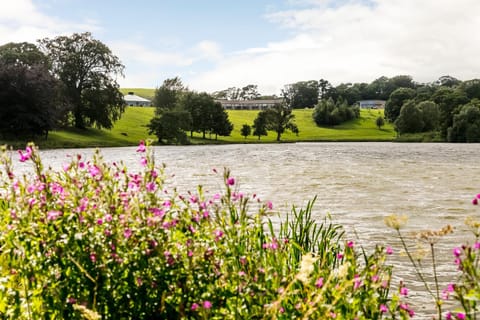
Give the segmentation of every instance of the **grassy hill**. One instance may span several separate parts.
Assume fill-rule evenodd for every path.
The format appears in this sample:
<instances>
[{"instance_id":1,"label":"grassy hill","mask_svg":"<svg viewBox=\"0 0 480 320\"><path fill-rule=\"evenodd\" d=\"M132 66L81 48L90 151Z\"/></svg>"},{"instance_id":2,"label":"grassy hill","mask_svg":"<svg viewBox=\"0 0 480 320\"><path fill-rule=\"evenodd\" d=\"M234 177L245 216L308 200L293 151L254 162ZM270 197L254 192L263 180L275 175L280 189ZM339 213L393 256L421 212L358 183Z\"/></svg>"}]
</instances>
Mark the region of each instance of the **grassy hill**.
<instances>
[{"instance_id":1,"label":"grassy hill","mask_svg":"<svg viewBox=\"0 0 480 320\"><path fill-rule=\"evenodd\" d=\"M295 121L300 131L298 136L289 132L282 135L282 141L392 141L395 137L395 132L391 124L386 124L380 131L376 126L375 121L378 116L383 116L383 110L361 110L361 115L359 119L349 121L337 126L329 127L318 127L313 120L312 115L314 109L299 109L292 112L295 116ZM229 117L234 125L234 130L230 137L219 137L222 141L231 142L259 142L257 137L250 136L245 139L240 133L240 130L244 124L252 125L258 111L253 111L229 110ZM260 142L273 142L276 138L276 134L270 131L267 137L262 136Z\"/></svg>"},{"instance_id":2,"label":"grassy hill","mask_svg":"<svg viewBox=\"0 0 480 320\"><path fill-rule=\"evenodd\" d=\"M135 94L146 99L153 100L155 93L155 89L151 88L120 88L120 92L125 95L129 93L127 92L134 92L134 94Z\"/></svg>"},{"instance_id":3,"label":"grassy hill","mask_svg":"<svg viewBox=\"0 0 480 320\"><path fill-rule=\"evenodd\" d=\"M156 140L156 136L148 135L147 125L154 114L154 108L148 107L127 107L126 111L120 120L115 123L114 127L110 130L89 129L85 130L71 129L54 131L50 132L48 139L38 138L34 141L41 149L54 148L123 146L136 145L139 140L150 138ZM378 116L383 114L383 110L361 110L361 117L338 126L330 127L317 127L312 118L313 109L293 110L300 132L298 136L288 132L282 135L282 141L286 142L305 141L392 141L395 137L395 133L391 124L386 124L380 131L375 125L375 121ZM218 137L218 141L210 140L202 140L200 134L195 134L191 142L195 144L216 143L255 143L274 142L276 138L275 132L269 132L268 136L262 136L260 141L257 137L250 136L245 139L239 132L244 123L252 125L258 111L229 110L229 117L234 125L234 129L230 137ZM13 145L16 149L24 147L27 141L0 141L1 144Z\"/></svg>"}]
</instances>

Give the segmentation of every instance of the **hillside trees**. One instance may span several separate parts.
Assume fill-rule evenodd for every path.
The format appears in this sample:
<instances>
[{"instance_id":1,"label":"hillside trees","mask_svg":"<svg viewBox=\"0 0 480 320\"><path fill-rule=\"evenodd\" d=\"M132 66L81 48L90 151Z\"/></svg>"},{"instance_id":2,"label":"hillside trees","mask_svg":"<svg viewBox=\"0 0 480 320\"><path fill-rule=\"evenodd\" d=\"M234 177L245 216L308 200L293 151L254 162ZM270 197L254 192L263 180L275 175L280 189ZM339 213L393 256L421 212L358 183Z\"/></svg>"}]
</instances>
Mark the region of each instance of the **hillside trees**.
<instances>
[{"instance_id":1,"label":"hillside trees","mask_svg":"<svg viewBox=\"0 0 480 320\"><path fill-rule=\"evenodd\" d=\"M193 132L200 132L205 140L207 133L214 134L216 140L218 136L228 136L233 129L233 125L228 118L228 114L223 108L221 104L213 99L213 97L204 92L200 93L188 90L183 84L180 78L176 77L171 79L167 79L163 82L162 86L156 89L154 103L156 109L154 118L150 122L149 126L150 132L156 134L160 142L166 141L167 143L172 142L184 144L188 142L185 131L190 131L190 137L193 137ZM168 130L173 132L169 135L166 131Z\"/></svg>"},{"instance_id":2,"label":"hillside trees","mask_svg":"<svg viewBox=\"0 0 480 320\"><path fill-rule=\"evenodd\" d=\"M38 41L51 61L52 70L55 75L62 83L62 95L65 96L72 109L73 123L76 128L84 128L91 126L110 129L115 121L119 119L124 111L125 107L123 96L119 90L119 86L114 77L122 75L124 67L118 59L105 44L93 38L90 32L67 36L60 36L52 39L46 38Z\"/></svg>"}]
</instances>

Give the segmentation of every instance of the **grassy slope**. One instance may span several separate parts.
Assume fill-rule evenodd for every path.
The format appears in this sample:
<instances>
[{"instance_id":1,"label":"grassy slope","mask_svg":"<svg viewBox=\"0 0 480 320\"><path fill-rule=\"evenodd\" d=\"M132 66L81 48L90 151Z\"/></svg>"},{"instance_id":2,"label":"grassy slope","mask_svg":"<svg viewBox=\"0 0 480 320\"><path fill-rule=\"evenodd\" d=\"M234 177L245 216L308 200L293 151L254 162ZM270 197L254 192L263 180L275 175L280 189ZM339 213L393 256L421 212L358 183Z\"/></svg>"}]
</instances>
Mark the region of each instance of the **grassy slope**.
<instances>
[{"instance_id":1,"label":"grassy slope","mask_svg":"<svg viewBox=\"0 0 480 320\"><path fill-rule=\"evenodd\" d=\"M134 94L147 99L152 100L155 94L155 89L151 88L120 88L120 91L125 95L129 92L134 92Z\"/></svg>"},{"instance_id":2,"label":"grassy slope","mask_svg":"<svg viewBox=\"0 0 480 320\"><path fill-rule=\"evenodd\" d=\"M313 109L302 109L300 110L294 110L295 121L300 131L298 136L288 132L282 135L282 141L392 141L395 137L395 133L391 124L387 124L380 130L375 126L375 121L378 116L383 114L383 110L361 110L361 118L333 127L317 127L312 118ZM230 137L218 137L219 141L229 142L270 142L275 141L277 135L273 132L269 132L268 136L264 137L259 141L257 137L250 136L245 139L240 133L241 127L245 124L252 125L258 111L249 111L229 110L229 117L234 125L234 130Z\"/></svg>"},{"instance_id":3,"label":"grassy slope","mask_svg":"<svg viewBox=\"0 0 480 320\"><path fill-rule=\"evenodd\" d=\"M137 145L139 140L150 138L155 141L157 137L149 135L146 126L154 114L154 108L146 107L127 107L125 113L120 120L116 122L112 130L100 130L96 129L78 130L74 129L54 131L49 134L48 141L38 137L34 142L42 149L76 147L97 147ZM361 110L361 118L333 127L317 127L312 118L312 109L306 110L295 110L296 122L300 131L299 137L289 132L282 135L282 141L390 141L395 138L395 133L391 125L387 124L380 131L375 125L375 120L379 115L383 115L383 111L377 110ZM230 137L219 137L217 142L201 139L199 134L195 134L194 144L212 143L246 143L269 142L275 141L277 135L273 132L269 132L268 136L263 136L259 141L257 137L250 136L245 139L240 134L240 130L243 124L252 125L258 111L248 111L230 110L229 115L230 119L234 125L234 130ZM0 141L0 144L8 144L18 148L24 147L27 141Z\"/></svg>"},{"instance_id":4,"label":"grassy slope","mask_svg":"<svg viewBox=\"0 0 480 320\"><path fill-rule=\"evenodd\" d=\"M125 112L120 120L115 123L114 128L107 130L90 129L84 130L73 129L54 131L50 132L47 140L40 138L33 140L41 149L58 148L79 147L93 147L120 146L137 145L139 140L149 138L156 139L156 136L149 136L146 126L154 114L154 108L131 107L127 107ZM0 141L0 145L5 144L12 145L16 148L23 148L28 141Z\"/></svg>"}]
</instances>

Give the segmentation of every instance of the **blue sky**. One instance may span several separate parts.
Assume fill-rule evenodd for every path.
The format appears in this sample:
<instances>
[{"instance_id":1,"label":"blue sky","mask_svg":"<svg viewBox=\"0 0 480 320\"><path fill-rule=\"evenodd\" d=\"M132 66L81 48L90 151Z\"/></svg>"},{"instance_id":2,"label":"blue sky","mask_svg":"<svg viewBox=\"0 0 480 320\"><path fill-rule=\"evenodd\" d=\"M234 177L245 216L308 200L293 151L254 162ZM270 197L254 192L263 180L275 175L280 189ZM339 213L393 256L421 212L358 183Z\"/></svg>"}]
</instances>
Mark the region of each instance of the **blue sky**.
<instances>
[{"instance_id":1,"label":"blue sky","mask_svg":"<svg viewBox=\"0 0 480 320\"><path fill-rule=\"evenodd\" d=\"M480 28L480 1L476 0L249 0L242 1L218 0L95 0L16 0L3 3L0 13L0 43L27 41L33 42L37 39L88 31L96 38L107 44L125 65L125 77L118 79L122 87L159 87L166 78L178 76L193 90L212 92L233 86L240 87L250 84L257 84L261 94L278 94L285 84L299 81L324 78L335 84L346 82L370 82L379 77L409 74L417 81L428 82L448 74L464 80L480 77L480 45L472 32Z\"/></svg>"}]
</instances>

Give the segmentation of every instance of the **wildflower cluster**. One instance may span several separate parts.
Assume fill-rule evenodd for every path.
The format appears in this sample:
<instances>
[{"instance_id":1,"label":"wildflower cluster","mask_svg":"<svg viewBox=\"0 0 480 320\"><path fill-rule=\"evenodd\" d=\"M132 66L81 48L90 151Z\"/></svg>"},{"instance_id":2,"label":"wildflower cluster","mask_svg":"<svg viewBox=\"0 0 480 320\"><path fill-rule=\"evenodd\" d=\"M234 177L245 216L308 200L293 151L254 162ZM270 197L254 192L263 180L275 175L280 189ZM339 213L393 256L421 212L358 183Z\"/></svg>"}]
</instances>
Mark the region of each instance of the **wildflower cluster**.
<instances>
[{"instance_id":1,"label":"wildflower cluster","mask_svg":"<svg viewBox=\"0 0 480 320\"><path fill-rule=\"evenodd\" d=\"M151 148L143 142L136 148L142 171L132 173L121 163L105 163L99 151L89 160L76 155L60 170L44 170L37 149L32 144L19 153L19 161L31 161L35 174L16 176L12 169L11 155L4 146L0 159L4 168L0 181L0 317L20 319L54 318L73 319L89 318L116 319L188 318L197 319L291 318L295 317L356 319L409 318L414 313L403 301L402 293L390 293L391 267L384 262L391 249L378 248L374 253L359 252L353 241L344 241L340 227L329 222L317 223L311 217L311 206L299 212L293 210L294 216L281 224L277 233L268 217L274 207L271 202L259 202L257 195L247 196L238 191L236 180L226 171L223 177L225 191L211 195L200 187L196 191L182 194L165 186L162 167L155 164ZM257 202L255 211L248 206L253 199Z\"/></svg>"}]
</instances>

